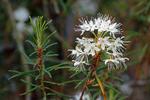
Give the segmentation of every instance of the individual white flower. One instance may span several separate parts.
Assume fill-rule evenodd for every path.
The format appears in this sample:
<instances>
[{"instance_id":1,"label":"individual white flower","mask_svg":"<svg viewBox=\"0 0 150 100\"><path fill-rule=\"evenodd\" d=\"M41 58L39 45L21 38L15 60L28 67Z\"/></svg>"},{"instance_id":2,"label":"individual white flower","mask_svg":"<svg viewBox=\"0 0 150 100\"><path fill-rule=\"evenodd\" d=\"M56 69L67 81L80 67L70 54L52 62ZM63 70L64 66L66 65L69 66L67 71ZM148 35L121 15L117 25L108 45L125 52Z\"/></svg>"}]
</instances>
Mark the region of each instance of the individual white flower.
<instances>
[{"instance_id":1,"label":"individual white flower","mask_svg":"<svg viewBox=\"0 0 150 100\"><path fill-rule=\"evenodd\" d=\"M79 38L78 37L76 42L79 44L81 45L79 46L83 46L83 49L84 53L88 54L86 55L90 55L94 56L95 54L95 52L100 51L100 50L97 45L98 44L94 43L94 40L90 38L87 38L83 37L82 39Z\"/></svg>"},{"instance_id":2,"label":"individual white flower","mask_svg":"<svg viewBox=\"0 0 150 100\"><path fill-rule=\"evenodd\" d=\"M77 41L76 42L81 45L85 45L93 42L95 41L91 38L87 38L83 37L81 38L83 39L77 38Z\"/></svg>"},{"instance_id":3,"label":"individual white flower","mask_svg":"<svg viewBox=\"0 0 150 100\"><path fill-rule=\"evenodd\" d=\"M90 29L90 27L87 21L85 20L81 20L79 21L83 24L79 25L79 29L77 29L77 31L81 31L81 35L83 35L85 31L89 31Z\"/></svg>"},{"instance_id":4,"label":"individual white flower","mask_svg":"<svg viewBox=\"0 0 150 100\"><path fill-rule=\"evenodd\" d=\"M94 53L101 50L97 47L96 43L88 43L90 44L86 44L85 47L84 51L88 53L90 55L94 56L96 54Z\"/></svg>"},{"instance_id":5,"label":"individual white flower","mask_svg":"<svg viewBox=\"0 0 150 100\"><path fill-rule=\"evenodd\" d=\"M94 19L95 25L95 29L99 30L97 29L99 29L101 25L102 19L103 18L99 17L96 19L97 18Z\"/></svg>"},{"instance_id":6,"label":"individual white flower","mask_svg":"<svg viewBox=\"0 0 150 100\"><path fill-rule=\"evenodd\" d=\"M124 45L124 41L120 39L123 39L121 38L123 37L119 38L120 37L116 38L114 42L112 42L114 41L110 42L108 49L107 47L107 51L111 50L112 52L116 53L118 49L121 53L121 50L119 49L124 48L123 43Z\"/></svg>"},{"instance_id":7,"label":"individual white flower","mask_svg":"<svg viewBox=\"0 0 150 100\"><path fill-rule=\"evenodd\" d=\"M112 68L116 67L119 68L119 65L123 64L126 68L125 61L130 59L126 58L120 57L117 57L115 58L105 59L104 61L106 66L107 64L109 69L112 67ZM113 67L113 65L114 65L114 66Z\"/></svg>"},{"instance_id":8,"label":"individual white flower","mask_svg":"<svg viewBox=\"0 0 150 100\"><path fill-rule=\"evenodd\" d=\"M116 65L120 63L119 62L117 59L108 59L104 60L105 62L105 64L110 63L110 62L116 64Z\"/></svg>"},{"instance_id":9,"label":"individual white flower","mask_svg":"<svg viewBox=\"0 0 150 100\"><path fill-rule=\"evenodd\" d=\"M96 28L96 26L93 20L90 20L89 23L89 28L92 33Z\"/></svg>"},{"instance_id":10,"label":"individual white flower","mask_svg":"<svg viewBox=\"0 0 150 100\"><path fill-rule=\"evenodd\" d=\"M15 10L13 15L16 20L20 22L25 22L29 17L29 12L26 8L22 7L19 8Z\"/></svg>"},{"instance_id":11,"label":"individual white flower","mask_svg":"<svg viewBox=\"0 0 150 100\"><path fill-rule=\"evenodd\" d=\"M98 27L97 25L98 28L98 32L102 32L107 31L109 32L108 28L109 30L109 26L111 22L110 20L101 19L101 23L100 23Z\"/></svg>"},{"instance_id":12,"label":"individual white flower","mask_svg":"<svg viewBox=\"0 0 150 100\"><path fill-rule=\"evenodd\" d=\"M83 35L85 31L86 33L86 31L93 32L95 29L96 31L96 25L94 19L89 21L87 21L83 19L81 21L80 19L81 25L79 25L79 29L77 29L77 31L81 31L81 35Z\"/></svg>"},{"instance_id":13,"label":"individual white flower","mask_svg":"<svg viewBox=\"0 0 150 100\"><path fill-rule=\"evenodd\" d=\"M87 64L85 61L77 61L73 60L74 64L74 66L77 66Z\"/></svg>"},{"instance_id":14,"label":"individual white flower","mask_svg":"<svg viewBox=\"0 0 150 100\"><path fill-rule=\"evenodd\" d=\"M105 52L108 54L114 57L124 56L123 55L121 52L114 51L112 52Z\"/></svg>"},{"instance_id":15,"label":"individual white flower","mask_svg":"<svg viewBox=\"0 0 150 100\"><path fill-rule=\"evenodd\" d=\"M111 24L110 24L108 29L110 33L110 35L111 35L115 38L114 32L115 33L120 33L121 31L121 29L119 27L121 26L120 22L119 24L115 23Z\"/></svg>"},{"instance_id":16,"label":"individual white flower","mask_svg":"<svg viewBox=\"0 0 150 100\"><path fill-rule=\"evenodd\" d=\"M125 48L123 47L124 41L122 39L125 37L123 36L121 37L119 37L115 39L114 44L114 45L118 47L122 47Z\"/></svg>"},{"instance_id":17,"label":"individual white flower","mask_svg":"<svg viewBox=\"0 0 150 100\"><path fill-rule=\"evenodd\" d=\"M115 37L115 36L116 33L120 33L121 31L120 26L122 25L119 23L114 23L114 20L112 19L108 16L104 15L105 16L101 15L99 19L96 20L100 22L100 24L97 23L98 26L97 27L99 32L105 32L103 31L109 32L111 36ZM99 21L100 20L102 21Z\"/></svg>"},{"instance_id":18,"label":"individual white flower","mask_svg":"<svg viewBox=\"0 0 150 100\"><path fill-rule=\"evenodd\" d=\"M119 58L115 58L119 61L125 63L126 60L129 60L129 58L124 57L126 58L121 57L117 57Z\"/></svg>"},{"instance_id":19,"label":"individual white flower","mask_svg":"<svg viewBox=\"0 0 150 100\"><path fill-rule=\"evenodd\" d=\"M75 69L79 69L75 71L84 70L85 69L85 65L89 65L88 62L88 57L85 55L81 55L77 57L76 56L75 60L72 60L73 64L74 62Z\"/></svg>"},{"instance_id":20,"label":"individual white flower","mask_svg":"<svg viewBox=\"0 0 150 100\"><path fill-rule=\"evenodd\" d=\"M82 50L82 49L78 47L77 46L75 50L68 50L71 51L71 55L73 55L75 59L76 60L72 60L74 64L75 67L81 67L81 69L84 69L84 65L88 65L88 53Z\"/></svg>"},{"instance_id":21,"label":"individual white flower","mask_svg":"<svg viewBox=\"0 0 150 100\"><path fill-rule=\"evenodd\" d=\"M75 55L77 58L79 55L83 55L87 53L82 50L80 50L82 49L78 47L77 46L75 50L68 50L71 51L71 55Z\"/></svg>"},{"instance_id":22,"label":"individual white flower","mask_svg":"<svg viewBox=\"0 0 150 100\"><path fill-rule=\"evenodd\" d=\"M108 39L111 37L103 37L105 38L100 37L99 39L98 37L98 40L97 44L100 45L101 49L104 50L105 50L106 46L110 45L110 43Z\"/></svg>"}]
</instances>

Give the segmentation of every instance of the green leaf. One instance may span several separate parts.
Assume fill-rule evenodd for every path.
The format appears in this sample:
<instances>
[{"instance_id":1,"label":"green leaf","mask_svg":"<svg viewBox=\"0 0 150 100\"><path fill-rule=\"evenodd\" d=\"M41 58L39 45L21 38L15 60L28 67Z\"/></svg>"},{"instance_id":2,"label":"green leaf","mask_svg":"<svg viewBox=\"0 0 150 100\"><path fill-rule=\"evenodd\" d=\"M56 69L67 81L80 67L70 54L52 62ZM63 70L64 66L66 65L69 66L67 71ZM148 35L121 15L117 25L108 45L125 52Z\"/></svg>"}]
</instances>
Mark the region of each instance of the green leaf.
<instances>
[{"instance_id":1,"label":"green leaf","mask_svg":"<svg viewBox=\"0 0 150 100\"><path fill-rule=\"evenodd\" d=\"M87 80L87 77L83 79L75 86L75 90L77 88L83 83Z\"/></svg>"},{"instance_id":2,"label":"green leaf","mask_svg":"<svg viewBox=\"0 0 150 100\"><path fill-rule=\"evenodd\" d=\"M18 71L14 70L8 70L9 72L18 73L20 73Z\"/></svg>"},{"instance_id":3,"label":"green leaf","mask_svg":"<svg viewBox=\"0 0 150 100\"><path fill-rule=\"evenodd\" d=\"M51 57L58 56L58 54L46 54L48 55L44 55L44 57Z\"/></svg>"},{"instance_id":4,"label":"green leaf","mask_svg":"<svg viewBox=\"0 0 150 100\"><path fill-rule=\"evenodd\" d=\"M53 96L57 95L54 93L47 93L47 95ZM58 100L56 99L51 99L54 100Z\"/></svg>"},{"instance_id":5,"label":"green leaf","mask_svg":"<svg viewBox=\"0 0 150 100\"><path fill-rule=\"evenodd\" d=\"M88 91L88 95L90 99L90 100L94 100L92 95L91 95L90 91Z\"/></svg>"},{"instance_id":6,"label":"green leaf","mask_svg":"<svg viewBox=\"0 0 150 100\"><path fill-rule=\"evenodd\" d=\"M102 70L109 68L105 65L100 65L97 69L96 71L99 72Z\"/></svg>"},{"instance_id":7,"label":"green leaf","mask_svg":"<svg viewBox=\"0 0 150 100\"><path fill-rule=\"evenodd\" d=\"M44 71L47 75L48 73L48 75L51 79L52 77L51 73L44 68Z\"/></svg>"},{"instance_id":8,"label":"green leaf","mask_svg":"<svg viewBox=\"0 0 150 100\"><path fill-rule=\"evenodd\" d=\"M67 95L59 92L55 90L48 87L45 88L51 91L60 96L71 98L72 96Z\"/></svg>"},{"instance_id":9,"label":"green leaf","mask_svg":"<svg viewBox=\"0 0 150 100\"><path fill-rule=\"evenodd\" d=\"M41 87L39 86L37 86L23 93L22 95L26 95L30 93L39 88Z\"/></svg>"},{"instance_id":10,"label":"green leaf","mask_svg":"<svg viewBox=\"0 0 150 100\"><path fill-rule=\"evenodd\" d=\"M34 32L36 33L36 30L32 20L31 16L29 16L30 22L32 26Z\"/></svg>"},{"instance_id":11,"label":"green leaf","mask_svg":"<svg viewBox=\"0 0 150 100\"><path fill-rule=\"evenodd\" d=\"M59 86L72 83L81 81L79 80L70 80L72 81L68 81L60 83L59 83L48 81L43 81L46 83L57 85Z\"/></svg>"},{"instance_id":12,"label":"green leaf","mask_svg":"<svg viewBox=\"0 0 150 100\"><path fill-rule=\"evenodd\" d=\"M65 69L70 69L72 67L68 66L61 66L59 67L58 67L54 70Z\"/></svg>"},{"instance_id":13,"label":"green leaf","mask_svg":"<svg viewBox=\"0 0 150 100\"><path fill-rule=\"evenodd\" d=\"M117 97L122 93L117 93L113 98L113 100L117 100Z\"/></svg>"},{"instance_id":14,"label":"green leaf","mask_svg":"<svg viewBox=\"0 0 150 100\"><path fill-rule=\"evenodd\" d=\"M42 49L45 50L52 46L57 44L58 43L53 43L48 45L44 48Z\"/></svg>"},{"instance_id":15,"label":"green leaf","mask_svg":"<svg viewBox=\"0 0 150 100\"><path fill-rule=\"evenodd\" d=\"M35 70L31 70L26 72L19 72L19 73L12 76L7 80L9 80L15 78L19 76L32 74L33 72L37 71L36 68Z\"/></svg>"},{"instance_id":16,"label":"green leaf","mask_svg":"<svg viewBox=\"0 0 150 100\"><path fill-rule=\"evenodd\" d=\"M118 80L116 81L124 82L124 80L120 78L115 76L114 79Z\"/></svg>"},{"instance_id":17,"label":"green leaf","mask_svg":"<svg viewBox=\"0 0 150 100\"><path fill-rule=\"evenodd\" d=\"M21 79L22 82L26 84L28 84L32 86L37 86L35 87L39 86L28 81Z\"/></svg>"},{"instance_id":18,"label":"green leaf","mask_svg":"<svg viewBox=\"0 0 150 100\"><path fill-rule=\"evenodd\" d=\"M34 64L30 58L25 54L27 53L24 53L24 57L26 58L27 62L28 63L33 64L34 66Z\"/></svg>"},{"instance_id":19,"label":"green leaf","mask_svg":"<svg viewBox=\"0 0 150 100\"><path fill-rule=\"evenodd\" d=\"M24 41L27 42L35 49L33 50L37 50L37 47L35 43L29 40Z\"/></svg>"},{"instance_id":20,"label":"green leaf","mask_svg":"<svg viewBox=\"0 0 150 100\"><path fill-rule=\"evenodd\" d=\"M112 85L108 83L104 83L103 81L103 84L104 86L113 90L118 93L120 93L120 91L119 91L112 86Z\"/></svg>"},{"instance_id":21,"label":"green leaf","mask_svg":"<svg viewBox=\"0 0 150 100\"><path fill-rule=\"evenodd\" d=\"M36 30L32 20L31 16L29 16L30 22L34 32L36 35ZM35 42L36 40L34 36L33 34L32 36L34 40Z\"/></svg>"},{"instance_id":22,"label":"green leaf","mask_svg":"<svg viewBox=\"0 0 150 100\"><path fill-rule=\"evenodd\" d=\"M39 79L40 75L37 75L35 78L35 80Z\"/></svg>"},{"instance_id":23,"label":"green leaf","mask_svg":"<svg viewBox=\"0 0 150 100\"><path fill-rule=\"evenodd\" d=\"M32 52L29 56L30 56L30 57L37 53L37 51Z\"/></svg>"},{"instance_id":24,"label":"green leaf","mask_svg":"<svg viewBox=\"0 0 150 100\"><path fill-rule=\"evenodd\" d=\"M71 64L70 62L65 62L63 63L51 66L46 69L49 71L51 71L61 66L63 66Z\"/></svg>"},{"instance_id":25,"label":"green leaf","mask_svg":"<svg viewBox=\"0 0 150 100\"><path fill-rule=\"evenodd\" d=\"M43 51L45 47L50 44L50 40L47 40L43 45L43 47L42 45Z\"/></svg>"},{"instance_id":26,"label":"green leaf","mask_svg":"<svg viewBox=\"0 0 150 100\"><path fill-rule=\"evenodd\" d=\"M48 39L57 32L55 30L54 32L48 35L47 38L43 41L42 46L43 46Z\"/></svg>"},{"instance_id":27,"label":"green leaf","mask_svg":"<svg viewBox=\"0 0 150 100\"><path fill-rule=\"evenodd\" d=\"M81 73L81 71L80 71L78 72L77 72L71 75L69 78L71 78L77 75L80 75Z\"/></svg>"}]
</instances>

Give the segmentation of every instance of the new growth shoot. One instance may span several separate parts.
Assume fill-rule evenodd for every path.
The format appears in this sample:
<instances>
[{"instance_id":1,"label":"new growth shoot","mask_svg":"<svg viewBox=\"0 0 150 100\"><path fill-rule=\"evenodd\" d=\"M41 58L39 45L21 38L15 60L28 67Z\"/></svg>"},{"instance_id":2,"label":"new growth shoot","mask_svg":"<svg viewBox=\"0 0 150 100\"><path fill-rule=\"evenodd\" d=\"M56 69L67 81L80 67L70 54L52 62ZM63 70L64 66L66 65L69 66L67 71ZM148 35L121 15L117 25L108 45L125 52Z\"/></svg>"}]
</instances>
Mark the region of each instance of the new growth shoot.
<instances>
[{"instance_id":1,"label":"new growth shoot","mask_svg":"<svg viewBox=\"0 0 150 100\"><path fill-rule=\"evenodd\" d=\"M44 52L43 47L47 41L54 33L51 34L46 37L44 37L45 35L44 36L45 31L48 27L48 24L52 21L45 22L47 21L43 21L43 17L38 17L36 21L36 25L33 24L31 17L30 18L31 24L33 28L34 33L33 38L35 42L37 48L37 52L39 61L34 65L34 69L37 65L39 68L38 67L40 78L41 89L44 96L43 95L43 100L46 100L46 92L44 82L44 68L45 70L44 66L43 53L43 50Z\"/></svg>"}]
</instances>

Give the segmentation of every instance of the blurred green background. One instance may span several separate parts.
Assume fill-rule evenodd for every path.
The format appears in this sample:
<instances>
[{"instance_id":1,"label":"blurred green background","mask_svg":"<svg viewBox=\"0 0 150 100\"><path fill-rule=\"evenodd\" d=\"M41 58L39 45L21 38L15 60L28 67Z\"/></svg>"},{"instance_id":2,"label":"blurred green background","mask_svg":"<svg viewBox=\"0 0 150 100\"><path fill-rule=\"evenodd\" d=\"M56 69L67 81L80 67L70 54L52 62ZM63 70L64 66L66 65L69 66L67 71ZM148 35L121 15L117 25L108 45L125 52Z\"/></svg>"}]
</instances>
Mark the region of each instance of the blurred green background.
<instances>
[{"instance_id":1,"label":"blurred green background","mask_svg":"<svg viewBox=\"0 0 150 100\"><path fill-rule=\"evenodd\" d=\"M11 69L16 69L21 71L30 70L22 67L22 57L21 53L23 49L27 54L33 49L29 49L32 48L23 41L30 38L29 34L33 31L30 24L28 15L34 19L38 16L43 16L47 20L52 20L52 22L49 26L47 33L50 33L56 30L57 32L52 40L58 42L58 46L53 49L60 55L55 59L48 59L57 63L69 60L68 57L69 54L67 50L72 47L73 49L75 38L81 35L74 31L75 27L79 22L78 18L89 16L95 16L99 13L108 14L114 17L116 21L122 24L123 33L126 37L126 40L130 41L126 51L126 56L130 58L130 60L127 64L128 68L125 72L119 73L121 77L124 81L119 90L125 95L129 97L125 100L150 100L150 54L150 0L0 0L0 100L24 100L24 96L20 96L20 93L24 92L24 84L18 81L20 79L7 80L12 75L7 71ZM60 89L56 87L56 90L63 92L64 90L68 93L73 91L68 87L63 87ZM59 79L63 80L67 78L68 73L65 71L61 71L62 77L59 76L58 81ZM40 100L37 93L32 93L32 100ZM60 74L60 72L54 74Z\"/></svg>"}]
</instances>

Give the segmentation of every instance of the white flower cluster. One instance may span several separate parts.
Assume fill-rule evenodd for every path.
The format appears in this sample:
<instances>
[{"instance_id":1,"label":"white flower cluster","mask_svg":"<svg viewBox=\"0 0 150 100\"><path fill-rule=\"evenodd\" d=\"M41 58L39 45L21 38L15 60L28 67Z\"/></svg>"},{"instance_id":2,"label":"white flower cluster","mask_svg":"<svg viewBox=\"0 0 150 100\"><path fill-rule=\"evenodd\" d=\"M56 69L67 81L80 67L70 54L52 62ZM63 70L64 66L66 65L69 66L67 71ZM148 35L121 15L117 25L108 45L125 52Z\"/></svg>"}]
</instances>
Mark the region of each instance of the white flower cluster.
<instances>
[{"instance_id":1,"label":"white flower cluster","mask_svg":"<svg viewBox=\"0 0 150 100\"><path fill-rule=\"evenodd\" d=\"M89 38L83 37L81 39L79 38L75 39L78 41L76 41L77 45L75 50L69 50L73 53L70 54L73 55L74 60L73 61L75 66L84 68L85 65L89 65L88 61L89 57L95 57L97 53L98 54L103 53L105 57L103 60L106 65L108 65L108 68L114 68L115 65L115 68L119 68L120 65L125 65L125 61L129 59L128 58L124 58L123 55L123 53L125 49L124 44L125 46L126 41L123 41L124 36L120 37L116 37L116 34L121 34L120 24L116 23L112 23L114 22L114 20L112 21L110 20L112 19L107 16L101 16L95 19L92 19L88 21L86 20L82 20L81 23L82 23L77 30L77 31L81 31L81 35L82 35L87 32L88 32L92 33L94 37L93 38Z\"/></svg>"},{"instance_id":2,"label":"white flower cluster","mask_svg":"<svg viewBox=\"0 0 150 100\"><path fill-rule=\"evenodd\" d=\"M103 31L108 32L109 32L111 36L112 34L114 38L114 34L119 33L117 34L121 33L121 29L120 28L121 24L119 23L114 23L114 20L110 20L112 19L108 16L106 16L100 15L99 17L88 21L88 20L81 19L80 22L82 23L77 30L77 31L81 31L81 35L82 35L87 31L88 31L92 32L96 30L100 33L101 32L105 32Z\"/></svg>"}]
</instances>

